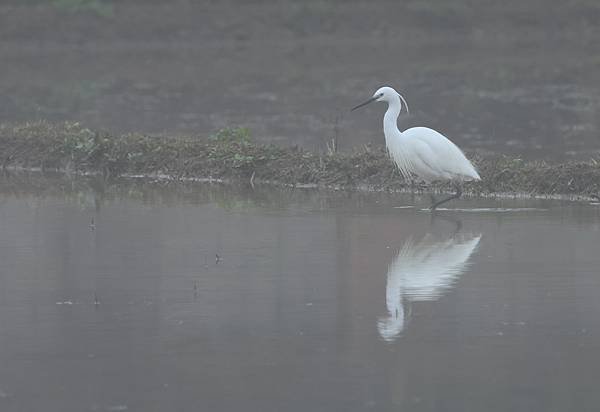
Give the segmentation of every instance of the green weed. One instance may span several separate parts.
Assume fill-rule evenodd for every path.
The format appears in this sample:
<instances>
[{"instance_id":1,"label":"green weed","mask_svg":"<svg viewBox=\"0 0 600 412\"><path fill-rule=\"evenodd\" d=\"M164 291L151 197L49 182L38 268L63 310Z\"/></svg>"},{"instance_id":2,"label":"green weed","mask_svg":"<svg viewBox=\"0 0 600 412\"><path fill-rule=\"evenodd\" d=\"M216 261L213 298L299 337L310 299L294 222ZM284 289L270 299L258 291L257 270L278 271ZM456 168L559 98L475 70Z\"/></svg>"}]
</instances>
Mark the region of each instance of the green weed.
<instances>
[{"instance_id":1,"label":"green weed","mask_svg":"<svg viewBox=\"0 0 600 412\"><path fill-rule=\"evenodd\" d=\"M223 143L250 143L250 133L249 129L241 127L237 127L235 128L224 128L209 136L209 140L216 142Z\"/></svg>"}]
</instances>

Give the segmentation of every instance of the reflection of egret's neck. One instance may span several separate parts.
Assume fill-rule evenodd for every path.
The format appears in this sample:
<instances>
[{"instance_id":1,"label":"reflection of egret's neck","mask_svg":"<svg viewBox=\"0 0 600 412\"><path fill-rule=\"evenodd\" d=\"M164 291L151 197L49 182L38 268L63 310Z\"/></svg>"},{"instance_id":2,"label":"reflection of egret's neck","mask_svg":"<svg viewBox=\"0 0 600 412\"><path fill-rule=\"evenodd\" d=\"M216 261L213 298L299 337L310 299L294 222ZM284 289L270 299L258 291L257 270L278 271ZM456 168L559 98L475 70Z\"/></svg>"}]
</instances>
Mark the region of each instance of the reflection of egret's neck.
<instances>
[{"instance_id":1,"label":"reflection of egret's neck","mask_svg":"<svg viewBox=\"0 0 600 412\"><path fill-rule=\"evenodd\" d=\"M381 317L378 322L378 328L380 336L387 341L392 341L401 333L404 328L404 309L402 303L402 279L399 277L390 276L391 271L388 268L388 275L386 287L386 305L389 316Z\"/></svg>"},{"instance_id":2,"label":"reflection of egret's neck","mask_svg":"<svg viewBox=\"0 0 600 412\"><path fill-rule=\"evenodd\" d=\"M403 330L404 328L404 312L398 314L398 316L392 315L385 317L380 318L378 322L378 331L381 337L386 341L394 341Z\"/></svg>"}]
</instances>

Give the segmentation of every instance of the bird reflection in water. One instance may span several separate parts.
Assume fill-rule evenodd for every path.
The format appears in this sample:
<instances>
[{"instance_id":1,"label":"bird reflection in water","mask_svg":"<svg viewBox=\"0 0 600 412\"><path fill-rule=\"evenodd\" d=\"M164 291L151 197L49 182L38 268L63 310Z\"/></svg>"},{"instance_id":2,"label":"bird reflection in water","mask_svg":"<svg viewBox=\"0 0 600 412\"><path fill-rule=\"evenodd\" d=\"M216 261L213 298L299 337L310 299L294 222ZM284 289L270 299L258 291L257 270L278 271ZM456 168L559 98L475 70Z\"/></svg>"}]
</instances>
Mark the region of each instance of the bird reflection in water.
<instances>
[{"instance_id":1,"label":"bird reflection in water","mask_svg":"<svg viewBox=\"0 0 600 412\"><path fill-rule=\"evenodd\" d=\"M380 318L378 322L378 330L381 337L386 341L393 341L401 334L410 315L410 303L418 301L435 301L454 284L458 277L466 270L468 261L480 242L481 234L456 233L448 239L442 239L431 234L425 235L423 239L416 244L410 237L404 244L396 257L389 266L388 271L386 289L386 303L388 315Z\"/></svg>"}]
</instances>

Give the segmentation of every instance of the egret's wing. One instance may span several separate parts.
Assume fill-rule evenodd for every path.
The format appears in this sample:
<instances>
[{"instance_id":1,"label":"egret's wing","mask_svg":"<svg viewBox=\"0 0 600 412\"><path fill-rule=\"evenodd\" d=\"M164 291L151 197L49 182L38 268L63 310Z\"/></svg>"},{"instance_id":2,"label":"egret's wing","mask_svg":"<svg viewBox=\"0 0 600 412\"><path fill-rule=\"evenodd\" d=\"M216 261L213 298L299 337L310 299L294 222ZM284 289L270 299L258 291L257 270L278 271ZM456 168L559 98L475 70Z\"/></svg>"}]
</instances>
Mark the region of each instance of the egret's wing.
<instances>
[{"instance_id":1,"label":"egret's wing","mask_svg":"<svg viewBox=\"0 0 600 412\"><path fill-rule=\"evenodd\" d=\"M416 169L416 173L420 175L427 180L434 180L442 178L447 178L447 172L443 170L439 155L427 142L419 139L415 139L412 145L414 159L413 163Z\"/></svg>"},{"instance_id":2,"label":"egret's wing","mask_svg":"<svg viewBox=\"0 0 600 412\"><path fill-rule=\"evenodd\" d=\"M428 150L420 148L418 153L421 159L426 162L428 166L439 173L440 178L466 177L479 180L480 178L477 172L471 163L460 149L452 142L440 133L432 129L423 127L417 127L404 131L411 133L411 138L418 140L427 146Z\"/></svg>"}]
</instances>

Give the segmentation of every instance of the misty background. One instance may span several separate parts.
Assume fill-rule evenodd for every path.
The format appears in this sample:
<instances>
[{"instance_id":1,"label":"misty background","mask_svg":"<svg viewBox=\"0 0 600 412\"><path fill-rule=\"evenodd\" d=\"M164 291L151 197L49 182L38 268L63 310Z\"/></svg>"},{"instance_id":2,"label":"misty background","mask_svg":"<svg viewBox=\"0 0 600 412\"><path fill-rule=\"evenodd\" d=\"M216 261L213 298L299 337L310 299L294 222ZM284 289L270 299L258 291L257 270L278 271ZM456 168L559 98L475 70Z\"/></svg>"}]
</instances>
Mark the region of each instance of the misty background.
<instances>
[{"instance_id":1,"label":"misty background","mask_svg":"<svg viewBox=\"0 0 600 412\"><path fill-rule=\"evenodd\" d=\"M383 145L381 127L382 105L373 105L350 115L349 108L371 96L375 89L387 83L405 95L412 114L400 118L400 128L423 124L441 131L463 148L519 155L531 158L587 158L600 152L599 121L600 69L600 3L589 0L557 1L445 1L441 0L403 1L244 1L53 0L3 1L0 9L0 122L20 122L40 119L81 121L87 127L119 133L132 131L153 134L205 136L223 127L249 127L253 140L323 150L330 139L337 137L340 150L350 150L364 144Z\"/></svg>"}]
</instances>

